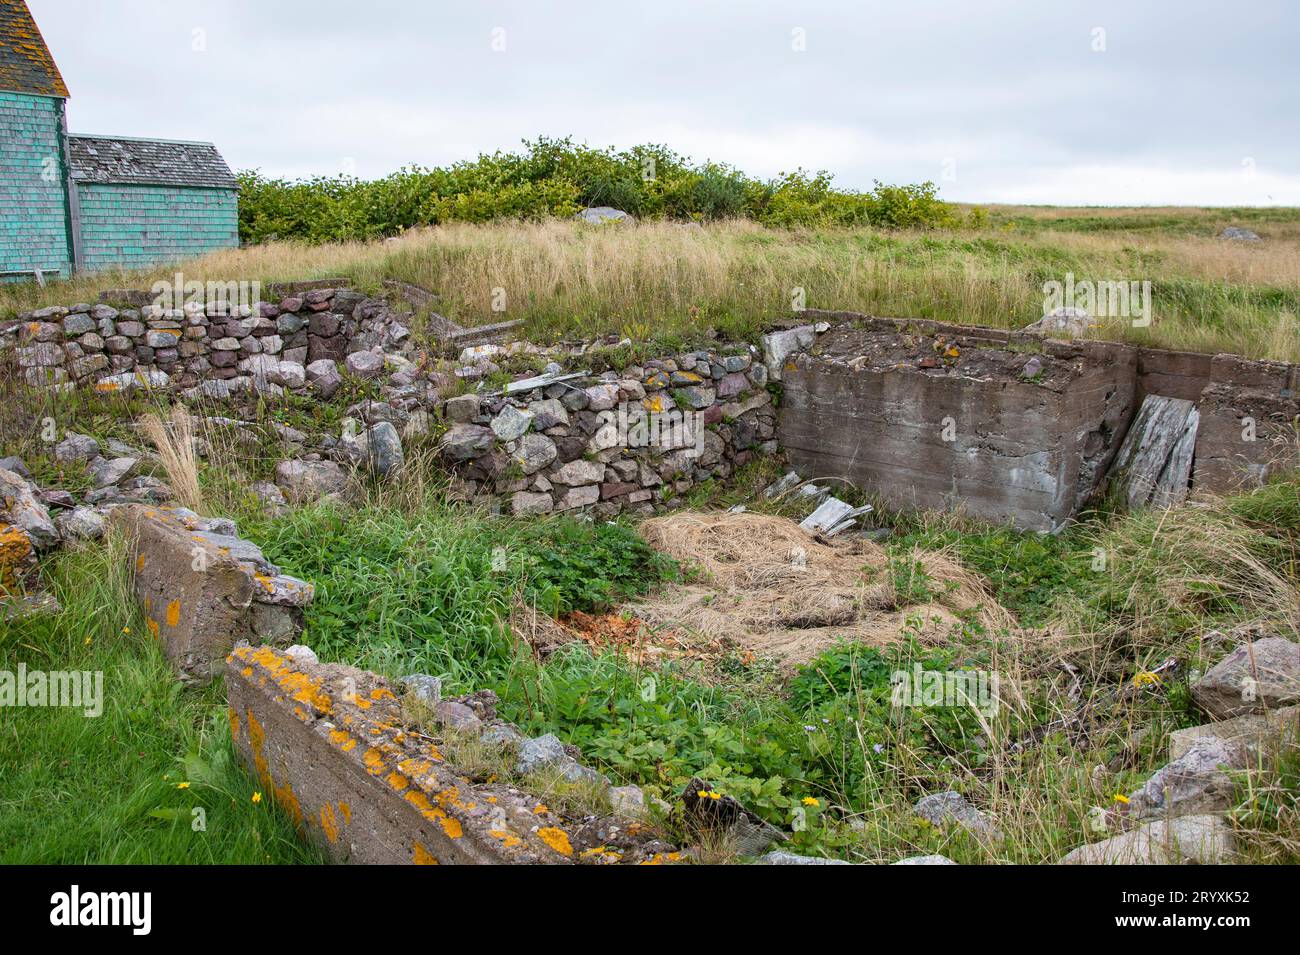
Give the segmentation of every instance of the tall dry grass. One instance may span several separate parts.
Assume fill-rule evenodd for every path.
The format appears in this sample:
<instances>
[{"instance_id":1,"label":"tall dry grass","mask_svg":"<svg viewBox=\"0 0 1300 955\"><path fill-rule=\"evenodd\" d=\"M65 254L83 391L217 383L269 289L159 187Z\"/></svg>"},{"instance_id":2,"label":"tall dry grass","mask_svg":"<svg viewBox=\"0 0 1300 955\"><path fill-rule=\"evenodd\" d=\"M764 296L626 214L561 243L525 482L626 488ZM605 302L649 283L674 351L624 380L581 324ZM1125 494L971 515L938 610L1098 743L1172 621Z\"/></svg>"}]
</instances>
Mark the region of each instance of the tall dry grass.
<instances>
[{"instance_id":1,"label":"tall dry grass","mask_svg":"<svg viewBox=\"0 0 1300 955\"><path fill-rule=\"evenodd\" d=\"M1300 361L1300 229L1283 220L1263 243L1226 242L1197 219L1182 229L1144 230L1135 227L1150 210L1129 210L1135 229L1040 228L1047 218L1010 221L979 232L945 233L832 228L777 231L744 221L714 223L702 228L653 221L633 227L593 227L567 221L452 224L408 233L397 240L312 246L284 242L218 252L182 263L185 278L268 282L346 276L375 291L389 278L415 283L440 293L439 311L466 325L523 317L537 338L582 337L605 333L693 338L710 329L722 335L749 339L770 319L788 314L797 289L808 307L851 310L887 316L933 318L999 327L1021 327L1042 313L1044 281L1065 278L1153 282L1155 322L1139 330L1126 320L1101 321L1095 336L1191 350L1236 352L1252 357ZM144 287L177 271L172 266L141 273L102 273L46 288L0 288L0 310L93 298L104 287ZM1111 209L1106 216L1123 223L1123 212Z\"/></svg>"},{"instance_id":2,"label":"tall dry grass","mask_svg":"<svg viewBox=\"0 0 1300 955\"><path fill-rule=\"evenodd\" d=\"M183 404L173 404L168 420L153 412L145 414L139 421L140 430L154 445L177 502L196 512L202 511L203 503L191 416Z\"/></svg>"}]
</instances>

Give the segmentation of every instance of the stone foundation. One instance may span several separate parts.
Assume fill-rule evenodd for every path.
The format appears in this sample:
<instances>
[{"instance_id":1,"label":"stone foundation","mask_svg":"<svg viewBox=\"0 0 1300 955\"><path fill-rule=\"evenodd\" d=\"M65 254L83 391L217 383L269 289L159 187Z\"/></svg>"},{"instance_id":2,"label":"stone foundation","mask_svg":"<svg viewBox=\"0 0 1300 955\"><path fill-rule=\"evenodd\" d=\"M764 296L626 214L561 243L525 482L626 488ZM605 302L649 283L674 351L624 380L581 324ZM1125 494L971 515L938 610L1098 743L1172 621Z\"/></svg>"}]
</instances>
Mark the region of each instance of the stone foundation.
<instances>
[{"instance_id":1,"label":"stone foundation","mask_svg":"<svg viewBox=\"0 0 1300 955\"><path fill-rule=\"evenodd\" d=\"M676 853L639 831L643 827L597 816L571 820L552 811L537 796L501 783L474 783L456 771L431 737L409 727L397 695L382 677L341 665L319 663L305 646L283 652L267 647L238 646L230 655L226 678L232 736L246 763L305 834L319 844L333 861L366 864L563 864L656 863L676 861Z\"/></svg>"},{"instance_id":2,"label":"stone foundation","mask_svg":"<svg viewBox=\"0 0 1300 955\"><path fill-rule=\"evenodd\" d=\"M255 545L236 537L233 522L221 519L204 519L183 509L124 504L110 510L109 522L129 536L134 590L144 612L148 629L184 682L205 683L222 670L227 655L238 640L289 644L302 629L302 609L313 596L313 585L278 572Z\"/></svg>"}]
</instances>

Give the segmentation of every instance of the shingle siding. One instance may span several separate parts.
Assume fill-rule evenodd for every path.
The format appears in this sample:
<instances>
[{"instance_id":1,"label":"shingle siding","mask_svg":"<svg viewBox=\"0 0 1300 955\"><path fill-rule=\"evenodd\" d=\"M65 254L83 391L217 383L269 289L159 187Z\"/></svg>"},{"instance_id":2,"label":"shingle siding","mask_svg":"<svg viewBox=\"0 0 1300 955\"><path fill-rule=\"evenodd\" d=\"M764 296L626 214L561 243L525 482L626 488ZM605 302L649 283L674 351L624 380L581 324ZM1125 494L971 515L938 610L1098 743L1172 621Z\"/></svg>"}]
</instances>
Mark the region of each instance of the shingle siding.
<instances>
[{"instance_id":1,"label":"shingle siding","mask_svg":"<svg viewBox=\"0 0 1300 955\"><path fill-rule=\"evenodd\" d=\"M65 174L60 151L61 99L0 91L0 272L19 271L31 272L37 268L55 270L66 277L70 270L67 208L65 202Z\"/></svg>"},{"instance_id":2,"label":"shingle siding","mask_svg":"<svg viewBox=\"0 0 1300 955\"><path fill-rule=\"evenodd\" d=\"M232 190L143 185L78 183L77 188L80 201L83 265L88 271L113 267L138 268L238 245L237 193Z\"/></svg>"}]
</instances>

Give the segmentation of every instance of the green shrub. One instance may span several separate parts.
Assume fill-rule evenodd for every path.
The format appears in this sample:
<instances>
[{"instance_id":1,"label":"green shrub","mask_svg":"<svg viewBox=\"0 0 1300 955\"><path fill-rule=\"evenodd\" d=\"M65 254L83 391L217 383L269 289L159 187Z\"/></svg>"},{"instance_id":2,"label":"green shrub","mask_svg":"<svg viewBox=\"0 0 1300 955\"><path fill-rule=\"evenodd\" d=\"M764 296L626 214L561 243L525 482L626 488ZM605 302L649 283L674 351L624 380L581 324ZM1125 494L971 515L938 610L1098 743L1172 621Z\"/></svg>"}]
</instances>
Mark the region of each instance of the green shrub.
<instances>
[{"instance_id":1,"label":"green shrub","mask_svg":"<svg viewBox=\"0 0 1300 955\"><path fill-rule=\"evenodd\" d=\"M375 239L414 227L455 221L484 222L496 219L534 219L571 216L582 206L613 206L640 217L697 220L748 218L773 226L870 225L901 228L953 227L962 223L954 210L937 198L934 183L896 186L877 183L870 193L834 189L829 173L786 172L769 181L754 180L724 163L695 164L662 145L647 144L620 151L576 145L571 139L540 139L524 142L522 152L497 152L442 168L406 167L383 178L368 182L345 176L290 180L266 178L256 171L240 172L240 237L248 243L277 238L314 242Z\"/></svg>"}]
</instances>

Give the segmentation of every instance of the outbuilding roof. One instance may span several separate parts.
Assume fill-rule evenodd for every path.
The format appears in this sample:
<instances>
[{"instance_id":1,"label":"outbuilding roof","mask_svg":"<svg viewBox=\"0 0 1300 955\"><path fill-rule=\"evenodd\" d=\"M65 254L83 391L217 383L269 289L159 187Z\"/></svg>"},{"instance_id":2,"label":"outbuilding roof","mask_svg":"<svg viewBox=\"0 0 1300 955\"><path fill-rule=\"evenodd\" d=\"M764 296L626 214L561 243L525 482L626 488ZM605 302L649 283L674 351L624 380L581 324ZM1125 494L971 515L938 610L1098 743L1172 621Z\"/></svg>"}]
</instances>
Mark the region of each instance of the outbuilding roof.
<instances>
[{"instance_id":1,"label":"outbuilding roof","mask_svg":"<svg viewBox=\"0 0 1300 955\"><path fill-rule=\"evenodd\" d=\"M73 180L79 183L144 184L237 189L237 180L213 143L144 139L127 137L74 135L69 137L69 156Z\"/></svg>"}]
</instances>

